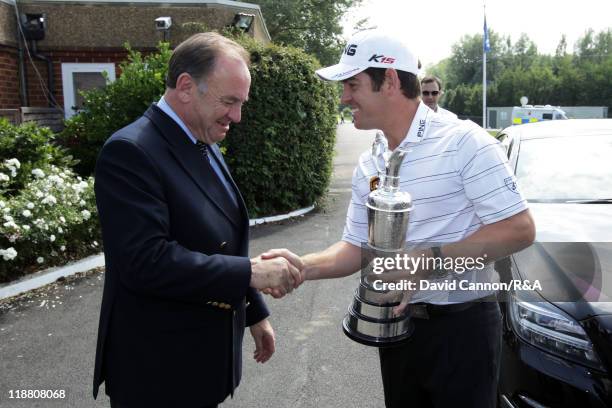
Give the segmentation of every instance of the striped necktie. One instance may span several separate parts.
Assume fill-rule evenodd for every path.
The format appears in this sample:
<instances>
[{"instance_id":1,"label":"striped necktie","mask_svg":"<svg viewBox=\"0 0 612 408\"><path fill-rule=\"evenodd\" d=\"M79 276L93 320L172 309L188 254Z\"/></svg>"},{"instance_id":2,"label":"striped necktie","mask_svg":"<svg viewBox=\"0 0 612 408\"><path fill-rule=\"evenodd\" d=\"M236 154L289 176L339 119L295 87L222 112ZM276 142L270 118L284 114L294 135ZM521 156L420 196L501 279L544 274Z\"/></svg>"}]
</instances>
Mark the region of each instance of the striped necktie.
<instances>
[{"instance_id":1,"label":"striped necktie","mask_svg":"<svg viewBox=\"0 0 612 408\"><path fill-rule=\"evenodd\" d=\"M216 172L213 168L211 161L214 160L210 155L209 151L210 147L209 145L197 139L196 144L202 155L205 160L206 167L210 170L211 177L212 177L217 188L220 187L225 195L229 198L231 203L237 208L238 207L238 203L234 194L231 190L231 186L222 181L221 177L224 177Z\"/></svg>"},{"instance_id":2,"label":"striped necktie","mask_svg":"<svg viewBox=\"0 0 612 408\"><path fill-rule=\"evenodd\" d=\"M196 141L196 146L198 147L202 154L204 158L210 160L208 156L208 145L205 143L199 140Z\"/></svg>"}]
</instances>

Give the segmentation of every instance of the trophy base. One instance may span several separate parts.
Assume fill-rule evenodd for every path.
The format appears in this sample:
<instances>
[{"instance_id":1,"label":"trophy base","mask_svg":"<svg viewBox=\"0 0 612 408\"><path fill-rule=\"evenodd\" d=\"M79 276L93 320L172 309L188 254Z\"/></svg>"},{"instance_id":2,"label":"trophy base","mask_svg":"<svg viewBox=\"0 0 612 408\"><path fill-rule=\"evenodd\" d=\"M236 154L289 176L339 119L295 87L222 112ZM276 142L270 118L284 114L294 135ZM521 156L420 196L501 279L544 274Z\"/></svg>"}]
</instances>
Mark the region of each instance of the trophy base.
<instances>
[{"instance_id":1,"label":"trophy base","mask_svg":"<svg viewBox=\"0 0 612 408\"><path fill-rule=\"evenodd\" d=\"M407 331L398 335L390 337L382 337L372 336L356 330L356 328L363 328L364 325L369 326L373 326L389 323L369 322L365 320L360 320L355 316L353 316L349 313L343 320L342 324L344 333L347 337L356 342L368 346L382 348L396 347L407 341L412 335L414 328L409 316L405 318Z\"/></svg>"}]
</instances>

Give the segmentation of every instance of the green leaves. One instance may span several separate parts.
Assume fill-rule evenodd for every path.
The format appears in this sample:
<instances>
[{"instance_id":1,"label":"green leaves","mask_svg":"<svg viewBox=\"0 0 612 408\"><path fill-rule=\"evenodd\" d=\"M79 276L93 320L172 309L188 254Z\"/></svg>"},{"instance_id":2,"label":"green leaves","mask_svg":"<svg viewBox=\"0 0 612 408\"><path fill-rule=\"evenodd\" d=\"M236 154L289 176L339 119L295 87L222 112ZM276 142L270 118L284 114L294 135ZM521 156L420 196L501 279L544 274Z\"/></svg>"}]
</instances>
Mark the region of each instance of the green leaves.
<instances>
[{"instance_id":1,"label":"green leaves","mask_svg":"<svg viewBox=\"0 0 612 408\"><path fill-rule=\"evenodd\" d=\"M83 96L85 101L83 111L66 121L66 127L59 137L61 143L69 148L75 157L79 157L80 162L75 169L83 176L92 174L98 153L105 140L117 130L125 126L141 116L148 106L153 102L158 100L164 92L167 66L171 53L168 43L159 43L157 52L143 57L141 53L133 50L126 44L128 52L128 59L119 66L120 75L115 82L108 84L105 88L84 92Z\"/></svg>"},{"instance_id":2,"label":"green leaves","mask_svg":"<svg viewBox=\"0 0 612 408\"><path fill-rule=\"evenodd\" d=\"M314 72L319 65L313 58L292 47L266 46L256 43L244 44L253 56L251 69L252 81L250 100L243 110L242 121L232 127L223 144L227 149L226 159L243 194L251 217L276 214L311 205L324 194L330 180L336 124L337 95L335 87L317 79Z\"/></svg>"},{"instance_id":3,"label":"green leaves","mask_svg":"<svg viewBox=\"0 0 612 408\"><path fill-rule=\"evenodd\" d=\"M345 41L341 39L342 29L340 22L342 18L348 10L360 4L362 0L286 0L282 1L274 0L255 0L251 3L259 4L266 21L267 27L272 39L275 43L292 46L303 50L307 53L315 56L324 65L336 64Z\"/></svg>"}]
</instances>

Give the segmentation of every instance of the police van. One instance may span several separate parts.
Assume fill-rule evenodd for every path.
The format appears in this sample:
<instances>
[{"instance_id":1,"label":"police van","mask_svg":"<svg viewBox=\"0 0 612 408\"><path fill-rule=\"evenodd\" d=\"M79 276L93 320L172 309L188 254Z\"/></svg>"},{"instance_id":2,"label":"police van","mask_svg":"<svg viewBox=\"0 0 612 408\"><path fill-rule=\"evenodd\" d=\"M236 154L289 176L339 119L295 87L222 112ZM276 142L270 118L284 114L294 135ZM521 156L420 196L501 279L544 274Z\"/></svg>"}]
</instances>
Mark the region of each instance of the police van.
<instances>
[{"instance_id":1,"label":"police van","mask_svg":"<svg viewBox=\"0 0 612 408\"><path fill-rule=\"evenodd\" d=\"M513 107L512 112L512 125L518 125L527 123L531 123L548 120L553 120L568 119L564 111L558 107L554 107L550 105L524 105L520 107Z\"/></svg>"}]
</instances>

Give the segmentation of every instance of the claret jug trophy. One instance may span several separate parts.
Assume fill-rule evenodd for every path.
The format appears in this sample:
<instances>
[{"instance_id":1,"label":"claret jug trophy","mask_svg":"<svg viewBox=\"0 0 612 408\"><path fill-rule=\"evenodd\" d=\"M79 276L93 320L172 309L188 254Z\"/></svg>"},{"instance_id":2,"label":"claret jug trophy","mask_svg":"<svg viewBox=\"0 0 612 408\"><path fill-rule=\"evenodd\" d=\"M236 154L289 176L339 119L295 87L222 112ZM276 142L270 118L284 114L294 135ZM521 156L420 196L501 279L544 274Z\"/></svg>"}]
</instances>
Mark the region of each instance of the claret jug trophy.
<instances>
[{"instance_id":1,"label":"claret jug trophy","mask_svg":"<svg viewBox=\"0 0 612 408\"><path fill-rule=\"evenodd\" d=\"M372 146L372 159L378 172L379 179L378 188L371 191L367 199L368 235L368 243L361 250L366 256L362 258L362 272L359 286L356 290L353 301L343 322L343 330L348 337L362 344L378 347L389 347L401 342L412 334L413 325L409 315L393 316L393 307L399 305L403 295L403 291L391 291L382 289L374 282L377 277L383 277L384 271L378 276L372 272L371 260L376 257L389 258L401 253L405 246L409 217L412 207L412 200L409 193L400 191L400 171L401 165L408 151L398 147L391 154L387 149L387 143L382 133L378 132ZM379 161L384 161L384 168L380 167Z\"/></svg>"}]
</instances>

